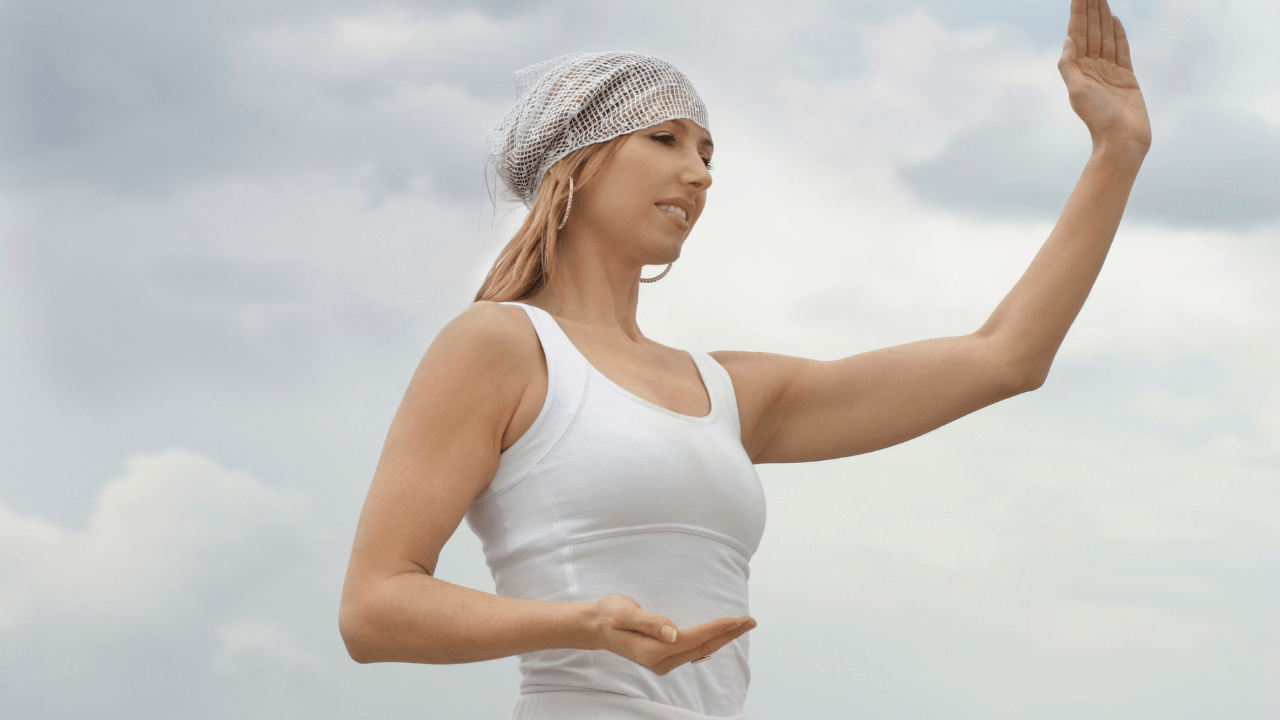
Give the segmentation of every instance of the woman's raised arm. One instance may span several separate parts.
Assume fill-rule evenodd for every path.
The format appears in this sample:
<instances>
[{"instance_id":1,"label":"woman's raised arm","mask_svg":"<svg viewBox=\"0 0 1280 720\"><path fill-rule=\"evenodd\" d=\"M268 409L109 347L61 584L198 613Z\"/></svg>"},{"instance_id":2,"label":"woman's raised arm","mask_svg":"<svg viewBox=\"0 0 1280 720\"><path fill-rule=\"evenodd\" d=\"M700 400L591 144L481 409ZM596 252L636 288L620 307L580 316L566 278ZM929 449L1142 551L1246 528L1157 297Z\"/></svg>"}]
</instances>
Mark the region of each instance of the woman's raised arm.
<instances>
[{"instance_id":1,"label":"woman's raised arm","mask_svg":"<svg viewBox=\"0 0 1280 720\"><path fill-rule=\"evenodd\" d=\"M508 598L451 584L433 576L439 552L460 523L473 499L486 487L497 466L501 450L531 423L545 396L545 363L536 334L520 309L479 302L443 330L424 357L394 418L360 519L342 595L339 627L351 657L360 662L462 663L552 648L607 649L661 674L718 649L754 626L748 619L724 619L678 631L668 619L644 611L631 599L613 594L590 603L561 603Z\"/></svg>"},{"instance_id":2,"label":"woman's raised arm","mask_svg":"<svg viewBox=\"0 0 1280 720\"><path fill-rule=\"evenodd\" d=\"M929 340L825 362L758 353L715 353L733 378L738 393L744 445L755 462L796 462L847 456L879 449L916 437L982 407L1040 386L1064 337L1094 284L1115 234L1136 175L1152 139L1146 109L1131 65L1128 41L1119 20L1112 17L1106 0L1072 0L1068 35L1059 64L1073 108L1086 124L1093 140L1093 152L1056 225L1025 273L978 331L968 336Z\"/></svg>"}]
</instances>

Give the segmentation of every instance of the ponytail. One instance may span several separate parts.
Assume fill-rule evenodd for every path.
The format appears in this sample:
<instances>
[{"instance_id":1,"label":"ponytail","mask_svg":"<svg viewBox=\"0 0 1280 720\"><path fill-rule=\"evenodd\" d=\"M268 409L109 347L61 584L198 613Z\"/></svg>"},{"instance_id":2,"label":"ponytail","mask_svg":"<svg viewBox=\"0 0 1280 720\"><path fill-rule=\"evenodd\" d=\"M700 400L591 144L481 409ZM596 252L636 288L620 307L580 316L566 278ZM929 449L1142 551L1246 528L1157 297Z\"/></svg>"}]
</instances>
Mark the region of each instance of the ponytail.
<instances>
[{"instance_id":1,"label":"ponytail","mask_svg":"<svg viewBox=\"0 0 1280 720\"><path fill-rule=\"evenodd\" d=\"M541 183L530 211L521 226L496 259L475 297L475 301L490 301L501 302L522 300L535 295L549 284L554 276L559 222L564 216L569 199L569 179L573 177L574 191L579 193L607 163L629 135L623 135L616 138L577 149L548 169Z\"/></svg>"}]
</instances>

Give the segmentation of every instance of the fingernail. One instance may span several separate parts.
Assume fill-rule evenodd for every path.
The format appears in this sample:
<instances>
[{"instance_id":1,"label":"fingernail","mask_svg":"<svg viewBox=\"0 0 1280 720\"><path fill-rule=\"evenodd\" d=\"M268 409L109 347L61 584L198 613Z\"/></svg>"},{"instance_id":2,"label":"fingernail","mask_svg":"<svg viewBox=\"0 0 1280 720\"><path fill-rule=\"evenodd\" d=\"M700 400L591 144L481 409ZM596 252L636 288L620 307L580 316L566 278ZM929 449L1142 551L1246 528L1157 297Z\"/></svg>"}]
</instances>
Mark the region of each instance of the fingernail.
<instances>
[{"instance_id":1,"label":"fingernail","mask_svg":"<svg viewBox=\"0 0 1280 720\"><path fill-rule=\"evenodd\" d=\"M677 632L675 628L668 625L662 626L661 632L662 638L669 643L674 643L677 638Z\"/></svg>"}]
</instances>

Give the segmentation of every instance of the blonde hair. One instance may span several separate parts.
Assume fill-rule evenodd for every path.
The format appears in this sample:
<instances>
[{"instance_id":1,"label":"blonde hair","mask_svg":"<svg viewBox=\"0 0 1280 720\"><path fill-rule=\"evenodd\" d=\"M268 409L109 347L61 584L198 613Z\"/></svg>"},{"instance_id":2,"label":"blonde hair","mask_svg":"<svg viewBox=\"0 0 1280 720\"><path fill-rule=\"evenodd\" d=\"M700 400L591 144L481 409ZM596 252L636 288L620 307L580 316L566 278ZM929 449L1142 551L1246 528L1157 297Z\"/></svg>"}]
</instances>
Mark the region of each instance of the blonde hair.
<instances>
[{"instance_id":1,"label":"blonde hair","mask_svg":"<svg viewBox=\"0 0 1280 720\"><path fill-rule=\"evenodd\" d=\"M587 186L612 157L629 135L623 135L607 141L586 146L573 151L547 170L529 213L520 227L496 259L475 297L475 301L505 302L523 300L534 295L551 282L555 270L558 227L569 201L569 179L573 178L575 194Z\"/></svg>"}]
</instances>

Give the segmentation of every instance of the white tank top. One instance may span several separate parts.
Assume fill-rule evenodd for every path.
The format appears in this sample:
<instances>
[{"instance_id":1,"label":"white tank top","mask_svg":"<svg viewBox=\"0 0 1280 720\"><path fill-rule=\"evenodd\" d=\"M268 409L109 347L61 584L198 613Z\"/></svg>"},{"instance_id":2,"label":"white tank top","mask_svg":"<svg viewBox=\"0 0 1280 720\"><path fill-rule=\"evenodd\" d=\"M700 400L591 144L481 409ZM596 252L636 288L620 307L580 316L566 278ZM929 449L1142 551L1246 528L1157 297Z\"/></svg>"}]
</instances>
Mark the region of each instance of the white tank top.
<instances>
[{"instance_id":1,"label":"white tank top","mask_svg":"<svg viewBox=\"0 0 1280 720\"><path fill-rule=\"evenodd\" d=\"M729 374L709 355L690 352L710 398L710 414L699 418L672 412L624 390L593 368L546 311L511 302L526 310L542 344L548 371L547 399L530 429L501 455L493 480L469 507L467 522L480 539L499 595L549 601L592 602L611 592L632 597L648 612L664 615L683 628L720 618L748 615L748 564L762 536L766 508L758 476L742 445L736 399ZM747 636L742 636L700 664L686 664L661 677L608 651L550 650L521 654L521 697L513 717L523 720L598 718L605 709L609 718L683 719L736 717L742 714L749 678Z\"/></svg>"}]
</instances>

